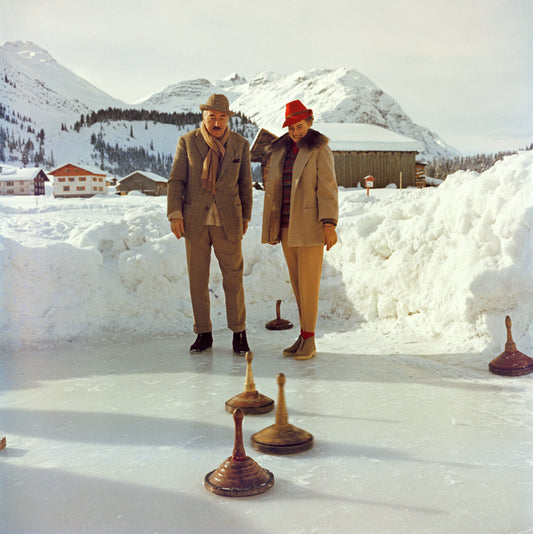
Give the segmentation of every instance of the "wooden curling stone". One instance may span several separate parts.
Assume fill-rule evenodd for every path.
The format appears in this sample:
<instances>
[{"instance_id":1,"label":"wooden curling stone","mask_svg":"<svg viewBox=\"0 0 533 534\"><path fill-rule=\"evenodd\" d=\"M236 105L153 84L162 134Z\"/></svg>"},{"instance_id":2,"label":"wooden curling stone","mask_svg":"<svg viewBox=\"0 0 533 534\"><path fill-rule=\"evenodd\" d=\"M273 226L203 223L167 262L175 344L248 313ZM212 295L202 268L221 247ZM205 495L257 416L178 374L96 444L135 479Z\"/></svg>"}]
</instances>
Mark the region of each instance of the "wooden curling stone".
<instances>
[{"instance_id":1,"label":"wooden curling stone","mask_svg":"<svg viewBox=\"0 0 533 534\"><path fill-rule=\"evenodd\" d=\"M253 359L253 353L249 350L245 355L247 366L244 391L241 393L232 397L225 403L226 411L232 413L236 408L240 408L245 415L255 415L270 412L274 407L274 401L268 397L258 392L255 387L251 363Z\"/></svg>"},{"instance_id":2,"label":"wooden curling stone","mask_svg":"<svg viewBox=\"0 0 533 534\"><path fill-rule=\"evenodd\" d=\"M509 376L521 376L533 372L533 359L526 355L518 351L516 345L513 340L511 330L512 323L510 317L506 315L505 322L507 333L507 339L504 352L489 363L489 370L494 374Z\"/></svg>"},{"instance_id":3,"label":"wooden curling stone","mask_svg":"<svg viewBox=\"0 0 533 534\"><path fill-rule=\"evenodd\" d=\"M6 447L7 443L6 437L2 437L0 440L0 451L4 449Z\"/></svg>"},{"instance_id":4,"label":"wooden curling stone","mask_svg":"<svg viewBox=\"0 0 533 534\"><path fill-rule=\"evenodd\" d=\"M270 321L265 324L265 328L272 330L283 330L292 328L293 324L289 321L281 318L280 315L281 304L282 300L277 300L276 305L276 319Z\"/></svg>"},{"instance_id":5,"label":"wooden curling stone","mask_svg":"<svg viewBox=\"0 0 533 534\"><path fill-rule=\"evenodd\" d=\"M242 497L258 495L267 491L274 485L274 475L268 470L263 468L252 459L246 455L243 443L242 430L242 423L244 415L241 409L237 408L233 413L235 428L235 442L232 456L227 458L217 469L210 472L204 477L204 485L209 491L218 495L229 497Z\"/></svg>"},{"instance_id":6,"label":"wooden curling stone","mask_svg":"<svg viewBox=\"0 0 533 534\"><path fill-rule=\"evenodd\" d=\"M252 446L257 450L264 453L280 455L293 454L305 451L309 449L313 446L313 435L299 428L288 423L288 413L286 407L284 392L285 377L283 373L279 373L277 379L279 390L275 424L268 427L252 435Z\"/></svg>"}]
</instances>

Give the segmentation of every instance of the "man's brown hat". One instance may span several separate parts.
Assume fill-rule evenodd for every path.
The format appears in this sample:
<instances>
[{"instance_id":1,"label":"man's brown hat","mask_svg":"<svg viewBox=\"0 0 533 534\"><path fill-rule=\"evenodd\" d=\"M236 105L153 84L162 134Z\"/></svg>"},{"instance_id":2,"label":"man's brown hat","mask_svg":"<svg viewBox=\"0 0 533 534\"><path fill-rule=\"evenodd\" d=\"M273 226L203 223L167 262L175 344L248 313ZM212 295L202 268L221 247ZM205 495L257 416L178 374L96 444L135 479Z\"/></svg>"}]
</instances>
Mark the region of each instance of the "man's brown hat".
<instances>
[{"instance_id":1,"label":"man's brown hat","mask_svg":"<svg viewBox=\"0 0 533 534\"><path fill-rule=\"evenodd\" d=\"M219 111L227 114L232 117L235 113L229 109L229 102L226 96L222 94L211 94L207 100L206 104L201 104L199 107L202 112L208 110Z\"/></svg>"}]
</instances>

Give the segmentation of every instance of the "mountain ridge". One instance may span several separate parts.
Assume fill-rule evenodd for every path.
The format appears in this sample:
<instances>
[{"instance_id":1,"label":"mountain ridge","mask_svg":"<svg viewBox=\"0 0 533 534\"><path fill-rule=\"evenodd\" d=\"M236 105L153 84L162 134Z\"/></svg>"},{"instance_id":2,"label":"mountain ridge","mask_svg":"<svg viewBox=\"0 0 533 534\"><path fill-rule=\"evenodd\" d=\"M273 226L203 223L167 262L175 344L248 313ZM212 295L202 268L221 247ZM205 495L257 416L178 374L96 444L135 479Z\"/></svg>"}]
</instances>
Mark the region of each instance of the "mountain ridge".
<instances>
[{"instance_id":1,"label":"mountain ridge","mask_svg":"<svg viewBox=\"0 0 533 534\"><path fill-rule=\"evenodd\" d=\"M221 92L227 96L232 110L241 112L260 127L267 127L282 123L285 103L299 98L308 108L313 109L315 120L319 122L363 123L381 126L395 132L420 141L424 144L425 150L422 156L428 158L457 156L460 152L449 145L439 136L428 128L415 124L394 99L383 91L366 76L354 69L342 67L337 69L313 69L298 71L287 76L272 72L261 72L248 82L237 74L230 75L233 83L228 83L228 79L212 82L206 79L190 80L171 85L138 103L144 108L162 111L196 109L213 92ZM183 90L194 86L195 92ZM265 102L271 103L265 107Z\"/></svg>"},{"instance_id":2,"label":"mountain ridge","mask_svg":"<svg viewBox=\"0 0 533 534\"><path fill-rule=\"evenodd\" d=\"M285 103L291 100L300 99L313 110L317 122L354 122L374 124L423 142L426 150L419 156L427 159L456 156L460 153L427 128L415 124L394 100L360 72L349 68L303 70L287 75L271 72L261 72L248 81L237 73L232 73L221 80L211 81L206 78L180 81L165 88L134 104L129 104L110 95L60 64L45 50L32 42L14 41L0 45L0 87L2 110L0 121L4 139L10 137L9 154L0 146L0 160L23 161L22 152L37 143L42 153L54 154L88 164L96 164L94 148L87 140L92 136L82 135L72 126L90 112L109 108L132 109L150 109L162 112L199 113L199 106L213 92L227 94L232 110L240 112L260 127L279 126L283 119ZM134 125L137 135L132 136L128 123L111 125L108 121L92 128L91 134L99 131L120 147L149 147L165 154L172 154L178 137L184 132L178 128L172 135L168 125L144 124L145 132L140 136L140 124ZM46 136L37 137L35 132L46 129ZM198 126L192 123L188 129Z\"/></svg>"},{"instance_id":3,"label":"mountain ridge","mask_svg":"<svg viewBox=\"0 0 533 534\"><path fill-rule=\"evenodd\" d=\"M5 42L0 48L0 73L4 83L2 93L2 103L9 106L14 110L25 115L35 116L39 122L47 126L56 124L59 113L61 122L74 120L81 114L94 109L119 106L130 107L127 103L113 97L60 64L45 50L29 41ZM13 81L16 86L6 84L6 78Z\"/></svg>"}]
</instances>

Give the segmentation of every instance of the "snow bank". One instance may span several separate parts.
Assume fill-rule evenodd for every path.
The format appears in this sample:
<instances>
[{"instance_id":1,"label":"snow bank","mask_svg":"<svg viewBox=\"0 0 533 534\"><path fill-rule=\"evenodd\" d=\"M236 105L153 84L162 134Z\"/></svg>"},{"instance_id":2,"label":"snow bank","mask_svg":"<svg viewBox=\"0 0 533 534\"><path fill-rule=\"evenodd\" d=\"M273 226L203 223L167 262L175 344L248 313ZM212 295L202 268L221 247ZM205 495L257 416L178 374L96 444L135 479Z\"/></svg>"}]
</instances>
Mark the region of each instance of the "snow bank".
<instances>
[{"instance_id":1,"label":"snow bank","mask_svg":"<svg viewBox=\"0 0 533 534\"><path fill-rule=\"evenodd\" d=\"M500 348L505 314L512 317L514 339L522 352L533 353L533 151L506 158L484 173L457 172L437 188L372 191L370 198L360 189L340 190L339 244L325 255L317 334L355 330L361 322L375 323L377 336L389 329L418 329L421 339L449 339L465 351L482 351L498 340L495 349ZM136 195L125 197L101 197L90 199L0 198L0 348L9 349L126 337L160 336L192 332L192 312L189 298L183 240L174 239L165 216L166 199ZM249 330L259 329L275 316L275 299L283 298L282 316L298 323L281 247L260 244L263 193L255 190L253 219L243 242L245 261L245 283ZM215 259L211 271L212 318L215 330L226 328L222 278Z\"/></svg>"},{"instance_id":2,"label":"snow bank","mask_svg":"<svg viewBox=\"0 0 533 534\"><path fill-rule=\"evenodd\" d=\"M329 264L342 273L342 284L331 283L330 291L337 293L330 300L333 305L331 313L338 312L340 302L344 304L344 314L349 315L352 307L367 321L389 318L396 319L416 317L427 333L434 336L460 337L468 347L479 350L491 335L503 329L503 317L508 314L512 316L514 337L523 336L527 346L532 347L533 259L533 154L529 152L505 160L481 175L471 172L459 172L452 175L439 187L420 191L398 191L386 200L353 196L341 205L341 245L333 250Z\"/></svg>"}]
</instances>

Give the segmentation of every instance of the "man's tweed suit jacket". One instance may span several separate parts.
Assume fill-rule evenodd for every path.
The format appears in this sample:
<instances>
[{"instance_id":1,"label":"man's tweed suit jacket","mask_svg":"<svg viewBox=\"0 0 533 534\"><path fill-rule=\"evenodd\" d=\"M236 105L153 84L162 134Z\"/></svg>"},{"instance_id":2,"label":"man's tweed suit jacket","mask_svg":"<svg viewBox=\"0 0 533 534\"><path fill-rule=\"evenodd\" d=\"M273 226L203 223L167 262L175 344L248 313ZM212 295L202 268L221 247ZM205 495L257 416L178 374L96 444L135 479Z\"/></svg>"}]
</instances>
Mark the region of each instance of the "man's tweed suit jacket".
<instances>
[{"instance_id":1,"label":"man's tweed suit jacket","mask_svg":"<svg viewBox=\"0 0 533 534\"><path fill-rule=\"evenodd\" d=\"M168 183L167 214L169 218L184 218L185 236L189 239L195 239L200 235L212 203L215 202L227 239L233 241L243 239L243 220L251 220L253 196L249 143L245 138L230 130L225 148L225 154L220 164L214 195L203 188L200 182L204 160L207 155L209 148L202 135L200 129L195 129L179 139Z\"/></svg>"}]
</instances>

